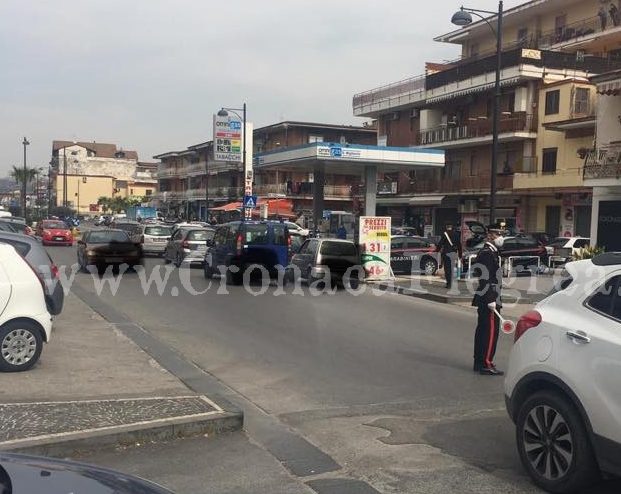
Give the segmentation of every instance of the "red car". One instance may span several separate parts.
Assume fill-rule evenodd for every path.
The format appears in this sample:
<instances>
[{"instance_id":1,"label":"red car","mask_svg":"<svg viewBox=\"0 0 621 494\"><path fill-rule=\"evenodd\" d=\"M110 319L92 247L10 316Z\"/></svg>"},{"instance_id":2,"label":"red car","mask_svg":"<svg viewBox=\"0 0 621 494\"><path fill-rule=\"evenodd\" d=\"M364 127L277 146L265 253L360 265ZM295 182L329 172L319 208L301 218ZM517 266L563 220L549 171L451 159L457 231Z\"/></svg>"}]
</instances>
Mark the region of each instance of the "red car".
<instances>
[{"instance_id":1,"label":"red car","mask_svg":"<svg viewBox=\"0 0 621 494\"><path fill-rule=\"evenodd\" d=\"M55 220L42 220L37 226L37 235L41 237L43 245L60 245L73 246L73 236L71 230L63 221Z\"/></svg>"}]
</instances>

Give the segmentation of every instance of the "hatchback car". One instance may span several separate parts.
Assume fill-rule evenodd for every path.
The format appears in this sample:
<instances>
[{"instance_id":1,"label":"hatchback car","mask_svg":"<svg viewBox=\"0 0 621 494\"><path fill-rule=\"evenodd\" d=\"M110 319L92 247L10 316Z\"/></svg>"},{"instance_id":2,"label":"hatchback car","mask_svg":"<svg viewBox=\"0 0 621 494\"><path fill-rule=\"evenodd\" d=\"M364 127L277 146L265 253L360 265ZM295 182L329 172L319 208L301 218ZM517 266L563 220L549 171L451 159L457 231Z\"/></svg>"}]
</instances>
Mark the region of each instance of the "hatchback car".
<instances>
[{"instance_id":1,"label":"hatchback car","mask_svg":"<svg viewBox=\"0 0 621 494\"><path fill-rule=\"evenodd\" d=\"M110 225L112 229L121 230L127 232L132 242L140 242L142 231L141 224L135 221L122 218L123 219L117 219Z\"/></svg>"},{"instance_id":2,"label":"hatchback car","mask_svg":"<svg viewBox=\"0 0 621 494\"><path fill-rule=\"evenodd\" d=\"M0 231L0 243L12 245L15 249L35 271L39 278L43 282L46 303L48 311L51 315L59 315L62 311L64 303L64 290L59 279L59 270L46 250L39 241L32 237L20 234Z\"/></svg>"},{"instance_id":3,"label":"hatchback car","mask_svg":"<svg viewBox=\"0 0 621 494\"><path fill-rule=\"evenodd\" d=\"M41 239L43 245L58 245L73 246L73 236L71 230L65 222L58 220L42 220L37 226L36 233Z\"/></svg>"},{"instance_id":4,"label":"hatchback car","mask_svg":"<svg viewBox=\"0 0 621 494\"><path fill-rule=\"evenodd\" d=\"M43 343L49 341L52 328L52 319L47 309L42 282L34 270L20 255L13 246L0 243L0 371L23 371L32 367L38 360L42 351Z\"/></svg>"},{"instance_id":5,"label":"hatchback car","mask_svg":"<svg viewBox=\"0 0 621 494\"><path fill-rule=\"evenodd\" d=\"M165 251L167 243L172 234L172 226L155 224L143 224L140 228L140 242L141 242L144 254L148 254L163 255Z\"/></svg>"},{"instance_id":6,"label":"hatchback car","mask_svg":"<svg viewBox=\"0 0 621 494\"><path fill-rule=\"evenodd\" d=\"M203 263L205 277L210 278L221 269L226 269L227 284L241 284L245 270L252 265L260 265L266 269L271 277L277 277L279 272L288 265L291 254L291 236L286 225L280 222L270 221L240 221L227 223L216 228L214 239L209 242ZM238 269L229 269L234 266Z\"/></svg>"},{"instance_id":7,"label":"hatchback car","mask_svg":"<svg viewBox=\"0 0 621 494\"><path fill-rule=\"evenodd\" d=\"M193 227L183 227L176 230L167 242L164 252L164 259L166 263L173 262L176 267L181 267L182 264L195 265L202 265L207 247L207 242L214 238L214 230L212 229Z\"/></svg>"},{"instance_id":8,"label":"hatchback car","mask_svg":"<svg viewBox=\"0 0 621 494\"><path fill-rule=\"evenodd\" d=\"M87 271L89 265L96 265L99 272L103 272L109 264L117 268L122 264L126 264L133 267L142 263L143 257L142 248L140 243L133 242L130 238L128 233L122 230L110 230L93 230L85 233L80 241L78 241L77 259L79 266L82 271Z\"/></svg>"},{"instance_id":9,"label":"hatchback car","mask_svg":"<svg viewBox=\"0 0 621 494\"><path fill-rule=\"evenodd\" d=\"M547 263L547 259L548 253L546 247L542 245L535 239L531 237L519 235L512 237L505 237L504 244L500 250L500 255L503 260L511 260L511 268L519 272L535 272L539 266ZM464 250L462 258L463 272L467 273L477 254L483 247L485 240ZM505 264L504 274L508 276L509 265Z\"/></svg>"},{"instance_id":10,"label":"hatchback car","mask_svg":"<svg viewBox=\"0 0 621 494\"><path fill-rule=\"evenodd\" d=\"M391 267L394 273L422 273L426 275L434 275L438 268L440 254L436 252L436 247L428 240L422 237L401 235L391 237L391 244L390 261Z\"/></svg>"},{"instance_id":11,"label":"hatchback car","mask_svg":"<svg viewBox=\"0 0 621 494\"><path fill-rule=\"evenodd\" d=\"M597 255L594 259L567 263L566 271L555 292L522 317L517 324L504 387L508 412L515 423L517 447L523 466L537 485L551 492L560 493L577 492L598 478L600 472L615 475L621 475L621 253Z\"/></svg>"},{"instance_id":12,"label":"hatchback car","mask_svg":"<svg viewBox=\"0 0 621 494\"><path fill-rule=\"evenodd\" d=\"M302 279L310 283L327 280L332 284L348 285L356 289L363 276L363 269L358 248L352 241L335 239L308 239L294 256L291 261L291 267L285 277L292 281L297 274L292 270L297 270Z\"/></svg>"}]
</instances>

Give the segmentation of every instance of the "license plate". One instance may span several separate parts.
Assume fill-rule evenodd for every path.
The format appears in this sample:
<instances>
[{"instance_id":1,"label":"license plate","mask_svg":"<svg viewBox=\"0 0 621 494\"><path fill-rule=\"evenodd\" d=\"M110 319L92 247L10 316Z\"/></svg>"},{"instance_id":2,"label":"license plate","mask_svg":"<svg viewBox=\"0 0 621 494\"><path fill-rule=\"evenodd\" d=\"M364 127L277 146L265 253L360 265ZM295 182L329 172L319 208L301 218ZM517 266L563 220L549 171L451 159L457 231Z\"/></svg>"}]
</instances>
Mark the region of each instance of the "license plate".
<instances>
[{"instance_id":1,"label":"license plate","mask_svg":"<svg viewBox=\"0 0 621 494\"><path fill-rule=\"evenodd\" d=\"M165 238L154 238L153 241L157 243L163 243L167 241L167 239Z\"/></svg>"},{"instance_id":2,"label":"license plate","mask_svg":"<svg viewBox=\"0 0 621 494\"><path fill-rule=\"evenodd\" d=\"M62 237L54 237L54 240L59 241L63 241L66 240Z\"/></svg>"},{"instance_id":3,"label":"license plate","mask_svg":"<svg viewBox=\"0 0 621 494\"><path fill-rule=\"evenodd\" d=\"M122 260L121 258L109 257L107 258L105 258L105 262L108 263L117 263Z\"/></svg>"}]
</instances>

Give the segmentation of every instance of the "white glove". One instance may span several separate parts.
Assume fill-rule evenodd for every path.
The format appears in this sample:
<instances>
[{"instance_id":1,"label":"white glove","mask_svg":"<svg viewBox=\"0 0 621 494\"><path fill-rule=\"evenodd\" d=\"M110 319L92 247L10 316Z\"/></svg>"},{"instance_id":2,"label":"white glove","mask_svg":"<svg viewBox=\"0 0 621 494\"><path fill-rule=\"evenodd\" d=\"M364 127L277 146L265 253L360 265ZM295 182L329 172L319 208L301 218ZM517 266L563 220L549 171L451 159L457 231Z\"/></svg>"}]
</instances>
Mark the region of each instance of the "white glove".
<instances>
[{"instance_id":1,"label":"white glove","mask_svg":"<svg viewBox=\"0 0 621 494\"><path fill-rule=\"evenodd\" d=\"M492 302L487 305L487 306L491 311L495 311L497 306L496 302Z\"/></svg>"}]
</instances>

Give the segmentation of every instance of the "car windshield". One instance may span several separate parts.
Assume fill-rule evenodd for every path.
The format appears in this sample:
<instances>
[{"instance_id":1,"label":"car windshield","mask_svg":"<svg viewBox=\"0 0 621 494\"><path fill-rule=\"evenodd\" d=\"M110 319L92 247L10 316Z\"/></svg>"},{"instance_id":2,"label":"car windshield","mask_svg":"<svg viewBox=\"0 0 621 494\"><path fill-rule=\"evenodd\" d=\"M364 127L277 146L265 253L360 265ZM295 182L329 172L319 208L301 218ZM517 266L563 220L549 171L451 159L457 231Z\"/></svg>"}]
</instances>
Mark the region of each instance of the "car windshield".
<instances>
[{"instance_id":1,"label":"car windshield","mask_svg":"<svg viewBox=\"0 0 621 494\"><path fill-rule=\"evenodd\" d=\"M60 221L47 221L42 223L42 227L44 228L51 229L61 229L66 230L69 228L68 227L64 222Z\"/></svg>"},{"instance_id":2,"label":"car windshield","mask_svg":"<svg viewBox=\"0 0 621 494\"><path fill-rule=\"evenodd\" d=\"M357 256L357 250L355 245L351 243L347 242L338 242L324 241L321 245L320 253L324 255L335 256Z\"/></svg>"},{"instance_id":3,"label":"car windshield","mask_svg":"<svg viewBox=\"0 0 621 494\"><path fill-rule=\"evenodd\" d=\"M130 241L129 237L127 233L123 231L94 231L89 234L88 239L88 243L100 243L123 242L128 242Z\"/></svg>"},{"instance_id":4,"label":"car windshield","mask_svg":"<svg viewBox=\"0 0 621 494\"><path fill-rule=\"evenodd\" d=\"M170 236L172 233L172 228L167 226L161 226L157 225L159 226L150 226L145 228L144 233L145 235L158 236Z\"/></svg>"}]
</instances>

